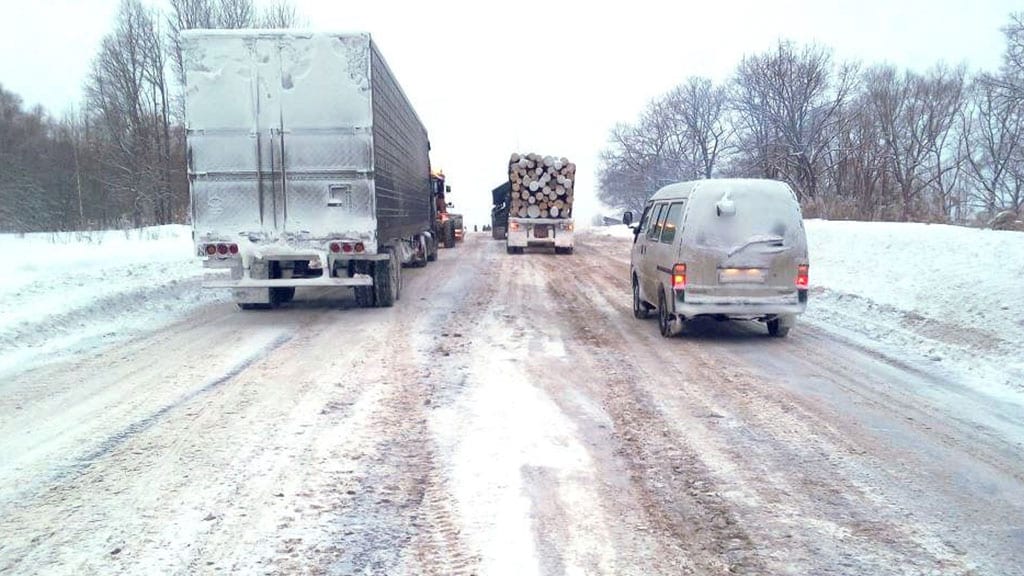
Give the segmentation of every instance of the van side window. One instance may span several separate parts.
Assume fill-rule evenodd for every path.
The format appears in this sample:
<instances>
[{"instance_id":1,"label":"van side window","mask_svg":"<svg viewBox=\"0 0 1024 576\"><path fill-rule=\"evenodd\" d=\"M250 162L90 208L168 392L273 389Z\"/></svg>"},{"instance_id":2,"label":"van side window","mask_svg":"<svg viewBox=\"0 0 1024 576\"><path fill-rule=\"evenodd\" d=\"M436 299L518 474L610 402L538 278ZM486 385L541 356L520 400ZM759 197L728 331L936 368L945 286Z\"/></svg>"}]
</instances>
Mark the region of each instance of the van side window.
<instances>
[{"instance_id":1,"label":"van side window","mask_svg":"<svg viewBox=\"0 0 1024 576\"><path fill-rule=\"evenodd\" d=\"M647 233L647 240L657 240L660 236L666 213L666 204L659 204L655 206L651 220L651 225Z\"/></svg>"},{"instance_id":2,"label":"van side window","mask_svg":"<svg viewBox=\"0 0 1024 576\"><path fill-rule=\"evenodd\" d=\"M663 243L670 244L674 242L677 230L681 224L681 220L684 204L683 202L678 202L670 205L663 227L660 240Z\"/></svg>"},{"instance_id":3,"label":"van side window","mask_svg":"<svg viewBox=\"0 0 1024 576\"><path fill-rule=\"evenodd\" d=\"M653 211L654 205L649 205L644 208L638 230L639 234L646 234L649 226L651 214Z\"/></svg>"}]
</instances>

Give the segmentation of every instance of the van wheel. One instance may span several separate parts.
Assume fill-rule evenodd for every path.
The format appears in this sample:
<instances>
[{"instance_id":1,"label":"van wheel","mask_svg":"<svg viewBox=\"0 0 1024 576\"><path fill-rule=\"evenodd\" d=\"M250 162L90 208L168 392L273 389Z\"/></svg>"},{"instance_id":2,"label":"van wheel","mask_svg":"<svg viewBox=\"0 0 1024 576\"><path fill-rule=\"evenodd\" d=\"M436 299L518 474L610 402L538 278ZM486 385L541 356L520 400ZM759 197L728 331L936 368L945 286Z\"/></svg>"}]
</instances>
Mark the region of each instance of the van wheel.
<instances>
[{"instance_id":1,"label":"van wheel","mask_svg":"<svg viewBox=\"0 0 1024 576\"><path fill-rule=\"evenodd\" d=\"M779 317L768 321L767 322L768 334L772 337L783 338L787 336L792 326L792 321Z\"/></svg>"},{"instance_id":2,"label":"van wheel","mask_svg":"<svg viewBox=\"0 0 1024 576\"><path fill-rule=\"evenodd\" d=\"M649 318L649 308L646 303L641 300L638 282L634 276L632 283L633 291L633 313L635 318L643 320Z\"/></svg>"},{"instance_id":3,"label":"van wheel","mask_svg":"<svg viewBox=\"0 0 1024 576\"><path fill-rule=\"evenodd\" d=\"M672 319L667 309L667 303L663 289L659 291L658 313L659 331L663 337L669 338L675 335L672 330Z\"/></svg>"}]
</instances>

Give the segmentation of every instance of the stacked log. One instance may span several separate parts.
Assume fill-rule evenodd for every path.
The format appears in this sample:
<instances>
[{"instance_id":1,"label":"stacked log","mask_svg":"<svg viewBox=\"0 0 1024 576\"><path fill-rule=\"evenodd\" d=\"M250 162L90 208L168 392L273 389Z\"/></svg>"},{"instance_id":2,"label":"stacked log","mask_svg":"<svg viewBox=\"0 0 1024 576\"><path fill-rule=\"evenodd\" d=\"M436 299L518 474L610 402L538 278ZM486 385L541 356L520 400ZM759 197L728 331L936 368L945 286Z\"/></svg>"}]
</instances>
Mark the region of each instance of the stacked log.
<instances>
[{"instance_id":1,"label":"stacked log","mask_svg":"<svg viewBox=\"0 0 1024 576\"><path fill-rule=\"evenodd\" d=\"M563 158L530 154L512 154L509 164L509 181L511 185L511 203L509 215L513 217L526 218L572 218L572 211L576 165Z\"/></svg>"}]
</instances>

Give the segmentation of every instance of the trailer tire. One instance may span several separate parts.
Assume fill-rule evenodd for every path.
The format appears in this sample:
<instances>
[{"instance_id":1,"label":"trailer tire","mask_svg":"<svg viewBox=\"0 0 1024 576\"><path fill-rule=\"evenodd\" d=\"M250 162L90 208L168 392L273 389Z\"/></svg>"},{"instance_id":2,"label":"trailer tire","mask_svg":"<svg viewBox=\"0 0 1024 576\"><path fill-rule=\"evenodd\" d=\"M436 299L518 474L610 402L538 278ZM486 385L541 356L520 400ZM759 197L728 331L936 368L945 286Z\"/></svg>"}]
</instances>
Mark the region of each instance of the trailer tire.
<instances>
[{"instance_id":1,"label":"trailer tire","mask_svg":"<svg viewBox=\"0 0 1024 576\"><path fill-rule=\"evenodd\" d=\"M428 249L427 258L428 262L432 262L437 260L439 248L438 241L435 237L431 237L428 241Z\"/></svg>"},{"instance_id":2,"label":"trailer tire","mask_svg":"<svg viewBox=\"0 0 1024 576\"><path fill-rule=\"evenodd\" d=\"M373 266L373 277L374 283L373 287L374 303L375 307L392 307L400 297L401 277L401 266L396 253L393 249L388 248L389 259L376 261Z\"/></svg>"},{"instance_id":3,"label":"trailer tire","mask_svg":"<svg viewBox=\"0 0 1024 576\"><path fill-rule=\"evenodd\" d=\"M251 303L238 303L237 305L239 309L244 311L261 310L267 310L271 308L271 304Z\"/></svg>"},{"instance_id":4,"label":"trailer tire","mask_svg":"<svg viewBox=\"0 0 1024 576\"><path fill-rule=\"evenodd\" d=\"M419 268L426 267L429 260L429 242L425 236L421 235L416 235L415 240L418 247L422 247L423 251L421 257L418 250L409 264L410 267Z\"/></svg>"}]
</instances>

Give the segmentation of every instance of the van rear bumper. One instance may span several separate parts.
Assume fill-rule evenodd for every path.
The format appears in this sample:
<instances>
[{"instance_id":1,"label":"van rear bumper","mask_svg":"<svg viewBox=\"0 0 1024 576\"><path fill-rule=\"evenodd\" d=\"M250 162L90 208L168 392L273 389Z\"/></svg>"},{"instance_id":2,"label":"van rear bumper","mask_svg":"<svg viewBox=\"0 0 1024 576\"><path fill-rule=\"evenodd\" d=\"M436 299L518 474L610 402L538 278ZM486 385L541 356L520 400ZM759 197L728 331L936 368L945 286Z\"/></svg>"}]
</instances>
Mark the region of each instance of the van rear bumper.
<instances>
[{"instance_id":1,"label":"van rear bumper","mask_svg":"<svg viewBox=\"0 0 1024 576\"><path fill-rule=\"evenodd\" d=\"M679 292L676 297L674 312L679 315L686 317L693 317L703 315L711 315L742 318L761 318L782 315L796 315L804 313L806 309L806 299L793 295L758 298L716 297L704 296L698 297Z\"/></svg>"}]
</instances>

